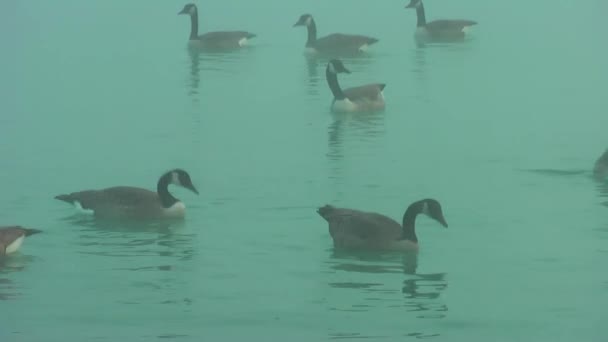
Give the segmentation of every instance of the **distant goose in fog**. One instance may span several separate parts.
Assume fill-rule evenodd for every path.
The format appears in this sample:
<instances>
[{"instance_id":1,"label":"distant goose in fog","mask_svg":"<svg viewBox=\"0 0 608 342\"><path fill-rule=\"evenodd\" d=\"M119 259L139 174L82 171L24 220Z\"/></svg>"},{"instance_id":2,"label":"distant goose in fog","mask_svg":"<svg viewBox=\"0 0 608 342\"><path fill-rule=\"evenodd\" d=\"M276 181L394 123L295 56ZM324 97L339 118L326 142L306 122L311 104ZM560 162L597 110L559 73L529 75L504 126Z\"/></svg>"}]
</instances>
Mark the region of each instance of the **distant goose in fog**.
<instances>
[{"instance_id":1,"label":"distant goose in fog","mask_svg":"<svg viewBox=\"0 0 608 342\"><path fill-rule=\"evenodd\" d=\"M186 206L168 192L168 188L170 184L186 188L197 194L197 190L192 183L190 176L187 172L181 169L174 169L163 174L158 181L156 192L141 188L126 186L119 186L96 190L85 190L68 194L59 195L54 198L73 204L78 209L92 213L97 217L103 218L148 219L175 218L184 218Z\"/></svg>"},{"instance_id":2,"label":"distant goose in fog","mask_svg":"<svg viewBox=\"0 0 608 342\"><path fill-rule=\"evenodd\" d=\"M390 217L377 213L345 208L339 208L329 205L318 208L317 213L328 222L329 231L335 247L339 249L367 250L410 251L417 252L419 248L418 241L415 230L416 217L420 214L424 214L437 221L447 229L448 225L444 217L440 203L434 199L423 199L410 204L406 210L401 225Z\"/></svg>"},{"instance_id":3,"label":"distant goose in fog","mask_svg":"<svg viewBox=\"0 0 608 342\"><path fill-rule=\"evenodd\" d=\"M595 164L594 169L594 177L599 180L605 180L608 176L608 149L606 149L606 150L598 159Z\"/></svg>"},{"instance_id":4,"label":"distant goose in fog","mask_svg":"<svg viewBox=\"0 0 608 342\"><path fill-rule=\"evenodd\" d=\"M410 3L405 8L415 8L417 15L417 28L415 34L416 39L420 42L445 42L462 41L465 37L467 30L469 27L477 24L477 22L470 20L454 20L442 19L429 22L426 21L424 6L422 0L410 0Z\"/></svg>"},{"instance_id":5,"label":"distant goose in fog","mask_svg":"<svg viewBox=\"0 0 608 342\"><path fill-rule=\"evenodd\" d=\"M244 31L220 31L210 32L200 35L198 33L198 13L196 5L192 3L186 5L177 15L185 14L189 15L191 19L191 30L189 38L189 46L204 49L225 49L238 48L246 45L249 39L256 37L256 34Z\"/></svg>"},{"instance_id":6,"label":"distant goose in fog","mask_svg":"<svg viewBox=\"0 0 608 342\"><path fill-rule=\"evenodd\" d=\"M41 231L36 229L30 229L19 226L5 226L0 228L0 256L11 254L15 252L20 248L23 243L25 238L34 234L41 233Z\"/></svg>"},{"instance_id":7,"label":"distant goose in fog","mask_svg":"<svg viewBox=\"0 0 608 342\"><path fill-rule=\"evenodd\" d=\"M334 97L331 107L332 111L337 112L348 112L371 111L383 110L385 106L383 91L386 85L382 83L371 83L356 87L341 89L337 77L338 73L351 73L346 69L341 60L333 59L329 61L326 70L326 77L328 85Z\"/></svg>"},{"instance_id":8,"label":"distant goose in fog","mask_svg":"<svg viewBox=\"0 0 608 342\"><path fill-rule=\"evenodd\" d=\"M378 39L361 35L334 33L317 39L317 30L315 22L311 14L303 14L293 26L293 27L302 26L306 26L307 28L308 37L305 45L307 53L357 53L366 51L369 46L379 41Z\"/></svg>"}]
</instances>

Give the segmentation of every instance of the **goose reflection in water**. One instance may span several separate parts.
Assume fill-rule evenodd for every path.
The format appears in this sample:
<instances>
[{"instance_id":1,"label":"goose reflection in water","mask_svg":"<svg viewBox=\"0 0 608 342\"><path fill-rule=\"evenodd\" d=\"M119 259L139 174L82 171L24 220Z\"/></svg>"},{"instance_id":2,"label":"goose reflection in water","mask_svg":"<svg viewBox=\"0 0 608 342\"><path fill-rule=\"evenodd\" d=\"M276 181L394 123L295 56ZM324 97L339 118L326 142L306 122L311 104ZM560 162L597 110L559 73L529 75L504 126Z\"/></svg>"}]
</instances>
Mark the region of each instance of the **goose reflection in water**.
<instances>
[{"instance_id":1,"label":"goose reflection in water","mask_svg":"<svg viewBox=\"0 0 608 342\"><path fill-rule=\"evenodd\" d=\"M192 244L195 234L187 234L181 231L186 224L184 220L148 222L130 222L111 220L96 220L78 215L74 215L63 219L71 225L80 227L80 234L76 243L83 248L78 252L85 254L120 257L127 256L162 256L175 257L179 260L186 260L191 259L195 249Z\"/></svg>"},{"instance_id":2,"label":"goose reflection in water","mask_svg":"<svg viewBox=\"0 0 608 342\"><path fill-rule=\"evenodd\" d=\"M403 307L412 312L424 312L418 314L418 318L444 318L448 309L446 304L439 302L441 294L447 288L448 284L445 273L431 273L427 274L417 273L418 263L418 253L360 253L346 252L333 250L330 268L334 271L352 272L366 274L405 274L406 277L400 290L388 290L386 286L393 287L388 284L377 281L368 282L364 281L334 282L329 283L331 288L353 289L384 294L388 294L402 292L404 301L396 304L393 298L377 298L378 300L387 299L388 307ZM387 278L373 277L383 279Z\"/></svg>"}]
</instances>

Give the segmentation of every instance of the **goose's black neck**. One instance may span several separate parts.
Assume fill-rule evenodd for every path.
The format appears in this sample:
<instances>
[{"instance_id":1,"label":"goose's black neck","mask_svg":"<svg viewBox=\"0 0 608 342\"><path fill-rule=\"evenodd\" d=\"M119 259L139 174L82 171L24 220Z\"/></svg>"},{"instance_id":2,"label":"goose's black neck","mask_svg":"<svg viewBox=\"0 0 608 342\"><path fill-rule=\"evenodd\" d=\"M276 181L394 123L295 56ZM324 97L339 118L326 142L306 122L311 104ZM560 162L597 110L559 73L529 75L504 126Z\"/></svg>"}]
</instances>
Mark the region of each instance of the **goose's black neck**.
<instances>
[{"instance_id":1,"label":"goose's black neck","mask_svg":"<svg viewBox=\"0 0 608 342\"><path fill-rule=\"evenodd\" d=\"M316 41L317 37L317 31L316 24L313 18L311 16L310 21L310 23L311 24L307 25L307 30L308 36L306 46L310 46Z\"/></svg>"},{"instance_id":2,"label":"goose's black neck","mask_svg":"<svg viewBox=\"0 0 608 342\"><path fill-rule=\"evenodd\" d=\"M338 82L337 75L336 73L329 71L330 65L328 65L326 71L326 79L329 87L336 100L342 100L346 98L346 97L340 86Z\"/></svg>"},{"instance_id":3,"label":"goose's black neck","mask_svg":"<svg viewBox=\"0 0 608 342\"><path fill-rule=\"evenodd\" d=\"M416 7L417 19L417 27L424 27L426 24L425 12L423 3L421 1L419 5L419 6Z\"/></svg>"},{"instance_id":4,"label":"goose's black neck","mask_svg":"<svg viewBox=\"0 0 608 342\"><path fill-rule=\"evenodd\" d=\"M170 194L168 190L168 186L171 182L172 173L167 173L160 178L157 184L157 192L159 196L161 203L164 208L168 208L175 204L178 200Z\"/></svg>"},{"instance_id":5,"label":"goose's black neck","mask_svg":"<svg viewBox=\"0 0 608 342\"><path fill-rule=\"evenodd\" d=\"M418 241L415 230L415 221L417 216L422 210L423 202L417 202L410 205L407 209L404 215L402 224L403 228L403 232L402 239L411 241L417 243Z\"/></svg>"},{"instance_id":6,"label":"goose's black neck","mask_svg":"<svg viewBox=\"0 0 608 342\"><path fill-rule=\"evenodd\" d=\"M197 10L194 10L194 12L190 14L191 22L191 27L190 40L196 40L198 37L198 14Z\"/></svg>"}]
</instances>

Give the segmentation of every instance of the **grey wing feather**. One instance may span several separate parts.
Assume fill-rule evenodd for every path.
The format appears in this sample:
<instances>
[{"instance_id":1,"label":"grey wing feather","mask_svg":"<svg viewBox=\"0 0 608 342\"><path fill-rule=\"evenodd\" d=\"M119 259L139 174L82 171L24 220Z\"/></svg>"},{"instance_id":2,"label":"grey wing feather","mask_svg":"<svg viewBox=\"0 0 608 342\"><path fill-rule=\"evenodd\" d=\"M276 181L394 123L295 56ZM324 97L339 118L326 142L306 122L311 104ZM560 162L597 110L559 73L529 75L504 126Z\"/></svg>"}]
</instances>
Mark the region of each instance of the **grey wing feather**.
<instances>
[{"instance_id":1,"label":"grey wing feather","mask_svg":"<svg viewBox=\"0 0 608 342\"><path fill-rule=\"evenodd\" d=\"M329 224L330 233L334 236L337 235L352 235L364 240L377 239L385 240L394 239L398 239L401 235L402 228L400 224L394 220L384 215L372 212L366 212L352 209L338 208L332 208L331 212L324 216Z\"/></svg>"},{"instance_id":2,"label":"grey wing feather","mask_svg":"<svg viewBox=\"0 0 608 342\"><path fill-rule=\"evenodd\" d=\"M468 26L472 26L477 24L477 22L469 20L456 20L440 19L427 23L426 26L429 30L438 31L446 31L457 30L459 31Z\"/></svg>"},{"instance_id":3,"label":"grey wing feather","mask_svg":"<svg viewBox=\"0 0 608 342\"><path fill-rule=\"evenodd\" d=\"M370 45L378 42L378 39L371 37L360 35L343 34L339 33L335 33L317 39L314 43L315 47L322 50L327 49L346 48L351 47L349 48L357 49L364 45Z\"/></svg>"},{"instance_id":4,"label":"grey wing feather","mask_svg":"<svg viewBox=\"0 0 608 342\"><path fill-rule=\"evenodd\" d=\"M385 84L377 83L373 84L369 84L361 86L349 88L343 90L344 94L351 100L355 101L361 99L366 98L374 100L377 99L385 87Z\"/></svg>"},{"instance_id":5,"label":"grey wing feather","mask_svg":"<svg viewBox=\"0 0 608 342\"><path fill-rule=\"evenodd\" d=\"M72 202L78 201L84 209L90 209L94 210L101 207L113 206L122 207L127 207L144 205L148 205L159 201L157 193L145 189L123 186L118 186L100 190L87 190L73 193L64 196L60 199Z\"/></svg>"},{"instance_id":6,"label":"grey wing feather","mask_svg":"<svg viewBox=\"0 0 608 342\"><path fill-rule=\"evenodd\" d=\"M235 43L244 38L250 39L251 38L256 37L256 35L252 33L244 31L217 31L213 32L209 32L201 35L198 38L203 41L210 42L222 42L231 41Z\"/></svg>"}]
</instances>

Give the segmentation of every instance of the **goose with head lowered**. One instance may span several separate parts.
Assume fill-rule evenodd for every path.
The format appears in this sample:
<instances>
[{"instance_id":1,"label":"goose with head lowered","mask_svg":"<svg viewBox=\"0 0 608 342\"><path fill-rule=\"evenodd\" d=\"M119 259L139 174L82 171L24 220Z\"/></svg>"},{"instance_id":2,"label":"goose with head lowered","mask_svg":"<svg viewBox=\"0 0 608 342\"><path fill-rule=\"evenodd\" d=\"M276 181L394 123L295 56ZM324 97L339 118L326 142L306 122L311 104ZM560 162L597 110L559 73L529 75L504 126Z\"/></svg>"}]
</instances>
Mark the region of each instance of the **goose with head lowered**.
<instances>
[{"instance_id":1,"label":"goose with head lowered","mask_svg":"<svg viewBox=\"0 0 608 342\"><path fill-rule=\"evenodd\" d=\"M30 236L34 234L41 233L41 231L36 229L31 229L20 226L5 226L0 228L0 256L3 256L14 253L21 247L26 237Z\"/></svg>"},{"instance_id":2,"label":"goose with head lowered","mask_svg":"<svg viewBox=\"0 0 608 342\"><path fill-rule=\"evenodd\" d=\"M428 22L426 20L425 10L422 0L410 0L410 3L405 8L415 8L417 15L417 26L415 34L415 37L418 42L438 42L442 43L460 41L464 40L468 29L472 26L477 24L476 21L460 19L441 19Z\"/></svg>"},{"instance_id":3,"label":"goose with head lowered","mask_svg":"<svg viewBox=\"0 0 608 342\"><path fill-rule=\"evenodd\" d=\"M374 44L380 40L376 38L362 35L358 35L337 33L330 34L319 38L317 38L317 29L316 24L311 14L303 14L293 26L293 27L306 26L308 37L305 45L307 53L313 54L317 53L326 54L357 54L366 51L370 45Z\"/></svg>"},{"instance_id":4,"label":"goose with head lowered","mask_svg":"<svg viewBox=\"0 0 608 342\"><path fill-rule=\"evenodd\" d=\"M383 251L417 252L419 249L418 240L415 230L416 217L420 214L424 214L437 221L447 229L448 225L444 217L440 203L434 199L422 199L409 205L403 217L402 224L384 215L377 213L345 208L339 208L329 205L318 208L317 213L328 222L330 234L333 240L334 247L339 249Z\"/></svg>"},{"instance_id":5,"label":"goose with head lowered","mask_svg":"<svg viewBox=\"0 0 608 342\"><path fill-rule=\"evenodd\" d=\"M385 102L383 92L386 85L383 83L372 83L346 89L342 89L339 84L337 77L337 73L350 73L341 60L337 59L331 59L328 63L326 70L326 79L329 87L334 97L331 106L332 111L337 112L371 112L385 109Z\"/></svg>"},{"instance_id":6,"label":"goose with head lowered","mask_svg":"<svg viewBox=\"0 0 608 342\"><path fill-rule=\"evenodd\" d=\"M248 44L249 40L257 36L258 35L245 31L219 31L209 32L199 35L198 32L198 27L199 26L197 5L190 3L185 5L178 15L189 15L191 20L191 29L188 43L190 47L204 49L233 49L242 47Z\"/></svg>"},{"instance_id":7,"label":"goose with head lowered","mask_svg":"<svg viewBox=\"0 0 608 342\"><path fill-rule=\"evenodd\" d=\"M95 190L86 190L55 196L56 199L69 203L81 210L91 213L100 218L125 219L144 219L184 218L186 206L168 191L168 186L171 184L185 188L197 194L199 193L192 183L189 173L181 169L174 169L163 174L157 182L157 192L141 188L129 186L118 186Z\"/></svg>"}]
</instances>

